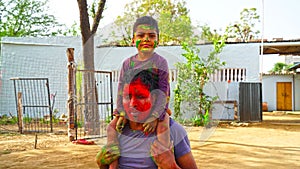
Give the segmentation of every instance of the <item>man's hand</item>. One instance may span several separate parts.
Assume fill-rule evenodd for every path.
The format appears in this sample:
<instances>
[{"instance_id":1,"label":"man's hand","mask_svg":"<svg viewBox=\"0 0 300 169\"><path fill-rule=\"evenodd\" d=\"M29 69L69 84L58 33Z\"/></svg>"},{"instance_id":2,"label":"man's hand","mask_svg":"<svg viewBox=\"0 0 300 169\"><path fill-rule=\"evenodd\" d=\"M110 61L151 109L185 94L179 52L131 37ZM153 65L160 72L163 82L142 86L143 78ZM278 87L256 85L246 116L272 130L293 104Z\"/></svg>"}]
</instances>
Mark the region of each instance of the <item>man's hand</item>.
<instances>
[{"instance_id":1,"label":"man's hand","mask_svg":"<svg viewBox=\"0 0 300 169\"><path fill-rule=\"evenodd\" d=\"M162 169L180 169L180 168L176 163L173 150L173 145L172 143L169 147L165 147L157 140L155 140L151 146L150 152L152 157L153 157L154 161L159 168Z\"/></svg>"},{"instance_id":2,"label":"man's hand","mask_svg":"<svg viewBox=\"0 0 300 169\"><path fill-rule=\"evenodd\" d=\"M118 159L120 155L120 151L118 145L116 144L112 144L110 145L106 145L102 147L101 151L98 152L96 156L96 161L99 167L101 168L103 166L111 164L114 161Z\"/></svg>"}]
</instances>

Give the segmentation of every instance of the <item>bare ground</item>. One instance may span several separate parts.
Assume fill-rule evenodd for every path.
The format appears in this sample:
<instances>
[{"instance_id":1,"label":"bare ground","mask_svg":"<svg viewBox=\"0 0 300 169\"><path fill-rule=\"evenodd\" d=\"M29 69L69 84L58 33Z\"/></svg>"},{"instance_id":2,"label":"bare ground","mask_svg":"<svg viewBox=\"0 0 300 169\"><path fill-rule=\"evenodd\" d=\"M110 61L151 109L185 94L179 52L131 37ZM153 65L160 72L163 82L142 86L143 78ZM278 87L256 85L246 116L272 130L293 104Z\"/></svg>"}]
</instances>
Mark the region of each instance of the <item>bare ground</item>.
<instances>
[{"instance_id":1,"label":"bare ground","mask_svg":"<svg viewBox=\"0 0 300 169\"><path fill-rule=\"evenodd\" d=\"M222 168L241 169L255 168L278 169L293 169L300 168L300 115L287 114L280 112L275 113L264 113L263 122L231 124L227 122L220 122L218 126L207 129L200 127L186 127L191 143L193 154L199 169L218 169ZM95 140L97 145L84 145L69 143L67 135L59 133L57 134L38 134L37 148L34 150L35 134L29 134L23 135L13 132L1 132L0 137L0 168L19 169L44 169L48 168L65 169L67 168L78 169L98 168L95 162L95 155L106 142L105 138Z\"/></svg>"}]
</instances>

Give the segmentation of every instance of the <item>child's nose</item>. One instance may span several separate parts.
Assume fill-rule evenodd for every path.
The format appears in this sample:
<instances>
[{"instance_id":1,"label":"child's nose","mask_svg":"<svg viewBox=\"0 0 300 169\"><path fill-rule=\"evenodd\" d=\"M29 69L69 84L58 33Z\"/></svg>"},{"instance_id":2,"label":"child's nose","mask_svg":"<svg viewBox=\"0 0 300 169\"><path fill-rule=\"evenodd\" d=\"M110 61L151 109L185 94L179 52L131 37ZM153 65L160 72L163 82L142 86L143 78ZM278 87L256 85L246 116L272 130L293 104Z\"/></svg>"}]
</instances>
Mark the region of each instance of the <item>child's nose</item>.
<instances>
[{"instance_id":1,"label":"child's nose","mask_svg":"<svg viewBox=\"0 0 300 169\"><path fill-rule=\"evenodd\" d=\"M146 34L144 36L144 41L149 41L149 36L150 35Z\"/></svg>"}]
</instances>

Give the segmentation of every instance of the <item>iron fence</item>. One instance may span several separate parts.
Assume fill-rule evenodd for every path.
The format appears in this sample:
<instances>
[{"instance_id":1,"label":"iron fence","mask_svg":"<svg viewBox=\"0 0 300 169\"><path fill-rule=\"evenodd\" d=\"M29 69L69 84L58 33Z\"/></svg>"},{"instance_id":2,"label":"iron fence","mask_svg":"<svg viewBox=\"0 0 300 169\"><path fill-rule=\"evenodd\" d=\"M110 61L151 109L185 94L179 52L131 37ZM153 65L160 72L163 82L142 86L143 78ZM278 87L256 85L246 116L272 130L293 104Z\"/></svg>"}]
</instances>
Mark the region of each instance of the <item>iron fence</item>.
<instances>
[{"instance_id":1,"label":"iron fence","mask_svg":"<svg viewBox=\"0 0 300 169\"><path fill-rule=\"evenodd\" d=\"M95 71L81 70L77 70L75 79L76 83L75 91L76 91L75 116L75 125L76 139L87 138L94 138L105 137L107 136L106 129L109 122L112 118L113 109L112 72L104 71ZM91 87L84 87L84 85L88 84L87 81L94 81L94 83L89 84L94 86ZM88 99L91 95L95 97L95 102ZM97 132L91 132L95 130Z\"/></svg>"},{"instance_id":2,"label":"iron fence","mask_svg":"<svg viewBox=\"0 0 300 169\"><path fill-rule=\"evenodd\" d=\"M23 133L24 132L53 132L52 117L52 109L51 105L50 96L49 83L48 78L10 78L13 82L14 87L15 99L18 117L18 124L19 132Z\"/></svg>"}]
</instances>

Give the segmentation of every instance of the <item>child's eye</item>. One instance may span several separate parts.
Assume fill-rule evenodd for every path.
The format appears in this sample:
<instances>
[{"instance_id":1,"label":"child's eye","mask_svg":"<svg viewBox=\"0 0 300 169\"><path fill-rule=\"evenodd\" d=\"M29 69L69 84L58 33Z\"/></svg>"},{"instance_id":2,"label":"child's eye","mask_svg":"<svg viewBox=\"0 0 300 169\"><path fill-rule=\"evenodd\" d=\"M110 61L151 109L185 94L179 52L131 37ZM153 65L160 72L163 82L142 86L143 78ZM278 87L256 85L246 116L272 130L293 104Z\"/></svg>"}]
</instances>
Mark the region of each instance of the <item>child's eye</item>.
<instances>
[{"instance_id":1,"label":"child's eye","mask_svg":"<svg viewBox=\"0 0 300 169\"><path fill-rule=\"evenodd\" d=\"M149 37L152 38L156 38L156 35L154 34L150 34Z\"/></svg>"},{"instance_id":2,"label":"child's eye","mask_svg":"<svg viewBox=\"0 0 300 169\"><path fill-rule=\"evenodd\" d=\"M144 34L137 34L136 36L139 38L143 38L144 36Z\"/></svg>"}]
</instances>

